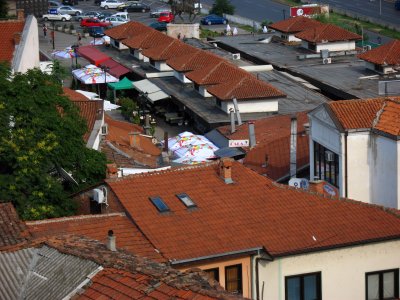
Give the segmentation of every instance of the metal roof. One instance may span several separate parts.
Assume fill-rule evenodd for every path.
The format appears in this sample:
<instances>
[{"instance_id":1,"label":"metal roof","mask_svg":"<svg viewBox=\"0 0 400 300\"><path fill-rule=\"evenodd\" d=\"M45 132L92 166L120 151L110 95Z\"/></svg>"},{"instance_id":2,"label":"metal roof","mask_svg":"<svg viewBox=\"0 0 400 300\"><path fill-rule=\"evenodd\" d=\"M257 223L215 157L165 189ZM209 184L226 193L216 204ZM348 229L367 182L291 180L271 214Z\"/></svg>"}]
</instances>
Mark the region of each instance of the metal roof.
<instances>
[{"instance_id":1,"label":"metal roof","mask_svg":"<svg viewBox=\"0 0 400 300\"><path fill-rule=\"evenodd\" d=\"M67 255L61 253L55 249L43 245L41 248L29 248L7 253L0 253L0 299L61 299L70 293L92 273L96 271L99 267L96 263L75 256Z\"/></svg>"},{"instance_id":2,"label":"metal roof","mask_svg":"<svg viewBox=\"0 0 400 300\"><path fill-rule=\"evenodd\" d=\"M134 88L140 92L145 93L146 93L146 97L153 103L157 101L162 99L169 98L169 95L162 91L158 86L147 79L137 81L133 83Z\"/></svg>"}]
</instances>

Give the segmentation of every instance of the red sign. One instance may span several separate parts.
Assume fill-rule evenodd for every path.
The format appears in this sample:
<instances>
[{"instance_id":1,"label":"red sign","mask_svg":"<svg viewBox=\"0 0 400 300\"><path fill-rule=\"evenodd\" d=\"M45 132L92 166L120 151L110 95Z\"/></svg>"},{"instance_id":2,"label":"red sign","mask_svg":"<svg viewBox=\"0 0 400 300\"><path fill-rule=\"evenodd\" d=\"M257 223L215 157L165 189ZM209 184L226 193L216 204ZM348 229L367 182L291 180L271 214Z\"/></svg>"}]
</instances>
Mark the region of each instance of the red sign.
<instances>
[{"instance_id":1,"label":"red sign","mask_svg":"<svg viewBox=\"0 0 400 300\"><path fill-rule=\"evenodd\" d=\"M290 15L291 17L302 16L312 16L321 13L321 9L320 6L301 6L297 7L291 7L290 10Z\"/></svg>"}]
</instances>

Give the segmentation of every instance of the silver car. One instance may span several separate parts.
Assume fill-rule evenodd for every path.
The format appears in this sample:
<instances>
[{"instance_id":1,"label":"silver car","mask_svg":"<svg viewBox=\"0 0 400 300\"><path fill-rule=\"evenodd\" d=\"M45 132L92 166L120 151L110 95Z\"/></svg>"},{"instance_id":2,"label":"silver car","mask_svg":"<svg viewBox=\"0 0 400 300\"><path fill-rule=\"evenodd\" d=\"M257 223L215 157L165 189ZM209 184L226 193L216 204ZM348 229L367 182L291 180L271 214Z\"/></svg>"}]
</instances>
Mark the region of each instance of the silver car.
<instances>
[{"instance_id":1,"label":"silver car","mask_svg":"<svg viewBox=\"0 0 400 300\"><path fill-rule=\"evenodd\" d=\"M162 12L171 12L171 9L169 8L156 8L158 9L151 10L150 13L150 17L154 18L158 18Z\"/></svg>"},{"instance_id":2,"label":"silver car","mask_svg":"<svg viewBox=\"0 0 400 300\"><path fill-rule=\"evenodd\" d=\"M82 14L82 10L74 8L75 7L67 6L60 6L57 10L58 13L65 14L73 15L77 16L81 14Z\"/></svg>"}]
</instances>

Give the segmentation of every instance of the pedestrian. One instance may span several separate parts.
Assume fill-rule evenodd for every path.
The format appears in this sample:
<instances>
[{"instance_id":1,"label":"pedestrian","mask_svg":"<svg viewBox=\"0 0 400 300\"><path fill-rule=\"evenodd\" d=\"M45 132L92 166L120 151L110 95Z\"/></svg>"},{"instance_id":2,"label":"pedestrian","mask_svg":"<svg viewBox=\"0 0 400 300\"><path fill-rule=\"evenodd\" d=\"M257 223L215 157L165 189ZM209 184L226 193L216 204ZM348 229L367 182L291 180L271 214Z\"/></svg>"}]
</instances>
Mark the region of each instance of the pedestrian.
<instances>
[{"instance_id":1,"label":"pedestrian","mask_svg":"<svg viewBox=\"0 0 400 300\"><path fill-rule=\"evenodd\" d=\"M178 33L177 38L179 41L181 38L181 33Z\"/></svg>"},{"instance_id":2,"label":"pedestrian","mask_svg":"<svg viewBox=\"0 0 400 300\"><path fill-rule=\"evenodd\" d=\"M78 46L81 46L83 44L81 43L82 37L80 33L79 32L77 35L78 42Z\"/></svg>"},{"instance_id":3,"label":"pedestrian","mask_svg":"<svg viewBox=\"0 0 400 300\"><path fill-rule=\"evenodd\" d=\"M48 29L46 25L47 24L43 24L43 34L46 39L47 35L47 31Z\"/></svg>"}]
</instances>

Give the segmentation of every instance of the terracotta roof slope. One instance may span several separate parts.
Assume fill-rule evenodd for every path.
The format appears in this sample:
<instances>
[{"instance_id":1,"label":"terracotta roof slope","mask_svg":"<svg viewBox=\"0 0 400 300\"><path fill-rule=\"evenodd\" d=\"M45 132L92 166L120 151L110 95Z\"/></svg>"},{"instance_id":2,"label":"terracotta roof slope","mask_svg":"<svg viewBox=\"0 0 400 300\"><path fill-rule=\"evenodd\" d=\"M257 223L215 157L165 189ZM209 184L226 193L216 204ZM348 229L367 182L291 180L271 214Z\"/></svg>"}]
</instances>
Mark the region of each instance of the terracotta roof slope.
<instances>
[{"instance_id":1,"label":"terracotta roof slope","mask_svg":"<svg viewBox=\"0 0 400 300\"><path fill-rule=\"evenodd\" d=\"M167 257L178 263L184 260L236 251L245 251L251 249L264 247L272 256L280 256L292 253L308 252L324 249L377 241L400 238L400 218L379 207L349 201L326 198L274 184L271 180L254 172L237 162L233 162L231 167L233 184L228 184L219 176L217 163L199 166L174 169L157 173L138 175L108 183L135 222L158 249ZM148 198L159 196L170 210L165 213L160 213ZM189 209L175 195L185 192L197 206Z\"/></svg>"},{"instance_id":2,"label":"terracotta roof slope","mask_svg":"<svg viewBox=\"0 0 400 300\"><path fill-rule=\"evenodd\" d=\"M312 28L314 28L321 25L322 23L314 19L302 16L298 16L300 17L292 17L269 25L269 27L278 31L286 33L295 33Z\"/></svg>"},{"instance_id":3,"label":"terracotta roof slope","mask_svg":"<svg viewBox=\"0 0 400 300\"><path fill-rule=\"evenodd\" d=\"M358 54L358 58L362 59L369 62L380 65L400 65L400 41L396 39L386 44L366 52L359 55Z\"/></svg>"},{"instance_id":4,"label":"terracotta roof slope","mask_svg":"<svg viewBox=\"0 0 400 300\"><path fill-rule=\"evenodd\" d=\"M146 31L143 33L133 37L128 38L123 41L123 45L124 44L130 48L135 49L145 49L160 45L163 45L171 41L172 38L161 33L161 32L154 30L150 30L152 31Z\"/></svg>"},{"instance_id":5,"label":"terracotta roof slope","mask_svg":"<svg viewBox=\"0 0 400 300\"><path fill-rule=\"evenodd\" d=\"M222 58L214 54L200 50L193 50L193 52L189 54L183 56L172 58L167 60L167 64L176 71L183 72L191 71L203 68L210 65L214 65L224 60Z\"/></svg>"},{"instance_id":6,"label":"terracotta roof slope","mask_svg":"<svg viewBox=\"0 0 400 300\"><path fill-rule=\"evenodd\" d=\"M142 34L145 32L151 32L154 30L153 29L139 22L135 22L131 21L131 22L126 23L112 28L105 31L105 34L110 37L117 40L121 40L136 36L137 35Z\"/></svg>"},{"instance_id":7,"label":"terracotta roof slope","mask_svg":"<svg viewBox=\"0 0 400 300\"><path fill-rule=\"evenodd\" d=\"M389 100L385 102L374 123L373 128L380 131L387 133L394 136L400 136L400 99L396 101L394 100Z\"/></svg>"},{"instance_id":8,"label":"terracotta roof slope","mask_svg":"<svg viewBox=\"0 0 400 300\"><path fill-rule=\"evenodd\" d=\"M5 61L10 62L12 61L16 45L18 44L20 36L24 28L25 22L19 21L0 21L0 31L1 35L0 44L0 61Z\"/></svg>"},{"instance_id":9,"label":"terracotta roof slope","mask_svg":"<svg viewBox=\"0 0 400 300\"><path fill-rule=\"evenodd\" d=\"M191 53L193 51L194 47L187 44L181 41L176 39L171 39L167 45L162 44L156 45L151 48L143 50L142 54L152 59L157 61L162 60L162 61L167 60L173 57L177 57Z\"/></svg>"},{"instance_id":10,"label":"terracotta roof slope","mask_svg":"<svg viewBox=\"0 0 400 300\"><path fill-rule=\"evenodd\" d=\"M90 101L87 97L80 93L76 92L76 91L69 88L63 87L64 95L68 97L71 101Z\"/></svg>"},{"instance_id":11,"label":"terracotta roof slope","mask_svg":"<svg viewBox=\"0 0 400 300\"><path fill-rule=\"evenodd\" d=\"M87 142L94 127L96 120L98 120L101 118L103 109L103 100L93 100L87 101L87 99L83 100L73 100L74 104L78 107L81 117L86 120L87 128L88 129L83 138L84 138L85 142Z\"/></svg>"},{"instance_id":12,"label":"terracotta roof slope","mask_svg":"<svg viewBox=\"0 0 400 300\"><path fill-rule=\"evenodd\" d=\"M0 203L0 250L4 250L9 246L13 246L19 244L24 243L29 235L26 225L20 220L14 207L12 203L8 202L9 203Z\"/></svg>"},{"instance_id":13,"label":"terracotta roof slope","mask_svg":"<svg viewBox=\"0 0 400 300\"><path fill-rule=\"evenodd\" d=\"M156 261L166 261L160 254L156 252L153 246L132 222L128 218L124 213L115 213L103 215L86 215L70 217L43 220L41 221L31 221L26 223L30 232L34 238L50 237L69 234L87 237L87 238L97 240L103 243L107 242L108 231L113 230L116 240L117 248L126 250L136 255L150 258Z\"/></svg>"},{"instance_id":14,"label":"terracotta roof slope","mask_svg":"<svg viewBox=\"0 0 400 300\"><path fill-rule=\"evenodd\" d=\"M299 32L295 36L300 39L305 40L309 42L316 43L333 42L337 41L360 40L363 38L360 35L353 33L333 24L322 24L322 25Z\"/></svg>"}]
</instances>

